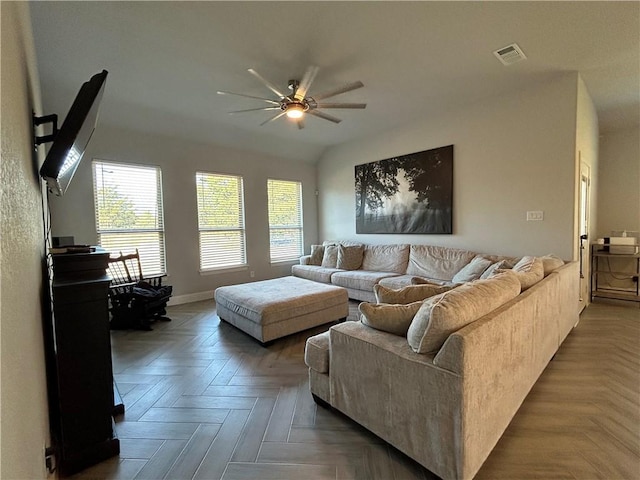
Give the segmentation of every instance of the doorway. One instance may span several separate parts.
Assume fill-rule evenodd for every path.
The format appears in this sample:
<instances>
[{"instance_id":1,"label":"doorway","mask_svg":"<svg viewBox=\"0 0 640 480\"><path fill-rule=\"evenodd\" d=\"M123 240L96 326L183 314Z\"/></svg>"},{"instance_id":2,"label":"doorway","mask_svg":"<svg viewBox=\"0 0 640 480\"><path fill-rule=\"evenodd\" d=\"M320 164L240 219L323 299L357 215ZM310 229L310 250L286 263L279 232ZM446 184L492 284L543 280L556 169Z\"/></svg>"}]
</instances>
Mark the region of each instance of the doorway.
<instances>
[{"instance_id":1,"label":"doorway","mask_svg":"<svg viewBox=\"0 0 640 480\"><path fill-rule=\"evenodd\" d=\"M580 269L579 308L580 313L589 304L590 290L590 241L589 237L590 201L590 167L585 163L580 160L579 175L580 180L579 187L579 216L578 245Z\"/></svg>"}]
</instances>

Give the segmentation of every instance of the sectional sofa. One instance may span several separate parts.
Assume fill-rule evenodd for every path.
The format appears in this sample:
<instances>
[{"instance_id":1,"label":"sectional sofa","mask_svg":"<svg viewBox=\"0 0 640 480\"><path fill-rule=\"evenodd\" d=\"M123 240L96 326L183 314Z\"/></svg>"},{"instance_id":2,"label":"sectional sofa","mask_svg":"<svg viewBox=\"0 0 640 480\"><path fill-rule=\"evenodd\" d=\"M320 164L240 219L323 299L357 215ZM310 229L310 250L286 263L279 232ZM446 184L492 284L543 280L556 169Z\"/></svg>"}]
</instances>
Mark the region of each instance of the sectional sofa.
<instances>
[{"instance_id":1,"label":"sectional sofa","mask_svg":"<svg viewBox=\"0 0 640 480\"><path fill-rule=\"evenodd\" d=\"M462 283L476 278L474 267L484 268L478 277L490 267L496 268L498 262L500 267L512 267L520 258L496 255L483 255L468 250L428 245L391 244L387 245L366 245L346 241L336 242L325 241L322 245L313 245L311 255L300 257L300 264L292 266L292 274L298 277L346 288L350 299L371 302L375 302L374 285L378 284L391 288L398 288L422 281L445 284ZM483 259L482 265L469 265L476 257Z\"/></svg>"},{"instance_id":2,"label":"sectional sofa","mask_svg":"<svg viewBox=\"0 0 640 480\"><path fill-rule=\"evenodd\" d=\"M473 478L498 441L528 393L565 338L578 321L579 270L576 262L565 263L553 256L543 260L533 257L517 258L479 255L464 250L418 245L364 246L360 268L350 270L331 265L331 259L321 265L311 265L311 255L293 268L293 272L347 288L350 297L365 301L360 305L361 321L343 323L307 340L305 361L309 367L310 389L317 402L337 409L403 452L442 478ZM415 293L419 290L431 296L416 301ZM354 267L345 263L344 248L341 267Z\"/></svg>"}]
</instances>

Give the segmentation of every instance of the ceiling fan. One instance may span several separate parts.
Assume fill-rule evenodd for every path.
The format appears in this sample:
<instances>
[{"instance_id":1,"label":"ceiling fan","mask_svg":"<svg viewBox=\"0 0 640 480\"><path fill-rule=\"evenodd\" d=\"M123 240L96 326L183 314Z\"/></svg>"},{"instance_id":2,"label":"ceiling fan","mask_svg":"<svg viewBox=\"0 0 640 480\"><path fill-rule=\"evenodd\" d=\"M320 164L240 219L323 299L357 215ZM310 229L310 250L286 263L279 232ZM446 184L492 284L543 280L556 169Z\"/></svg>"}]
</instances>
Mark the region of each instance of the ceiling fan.
<instances>
[{"instance_id":1,"label":"ceiling fan","mask_svg":"<svg viewBox=\"0 0 640 480\"><path fill-rule=\"evenodd\" d=\"M292 92L287 95L253 69L247 70L264 84L267 88L277 96L277 100L226 91L218 91L217 93L223 95L233 95L260 100L269 104L269 106L229 112L233 114L256 111L279 111L276 115L259 124L264 125L285 115L295 121L300 129L304 128L304 118L306 113L336 123L341 123L340 119L321 111L321 109L362 109L366 108L366 103L334 103L320 102L323 100L332 97L360 88L364 86L362 82L357 81L318 95L308 95L309 89L318 72L319 68L315 66L309 66L301 80L289 80L288 89Z\"/></svg>"}]
</instances>

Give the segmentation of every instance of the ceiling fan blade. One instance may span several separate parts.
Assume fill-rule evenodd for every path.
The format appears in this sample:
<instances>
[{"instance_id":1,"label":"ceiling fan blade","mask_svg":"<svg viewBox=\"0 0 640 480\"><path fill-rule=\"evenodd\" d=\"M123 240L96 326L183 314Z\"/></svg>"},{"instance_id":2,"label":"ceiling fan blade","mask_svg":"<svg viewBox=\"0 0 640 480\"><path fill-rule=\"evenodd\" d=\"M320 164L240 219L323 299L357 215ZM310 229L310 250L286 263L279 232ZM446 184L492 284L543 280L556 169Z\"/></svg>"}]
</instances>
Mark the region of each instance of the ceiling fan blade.
<instances>
[{"instance_id":1,"label":"ceiling fan blade","mask_svg":"<svg viewBox=\"0 0 640 480\"><path fill-rule=\"evenodd\" d=\"M304 120L304 118L302 117L298 119L297 120L298 129L304 129L305 125Z\"/></svg>"},{"instance_id":2,"label":"ceiling fan blade","mask_svg":"<svg viewBox=\"0 0 640 480\"><path fill-rule=\"evenodd\" d=\"M281 117L282 116L287 112L283 111L282 112L261 123L260 126L262 126Z\"/></svg>"},{"instance_id":3,"label":"ceiling fan blade","mask_svg":"<svg viewBox=\"0 0 640 480\"><path fill-rule=\"evenodd\" d=\"M318 103L315 108L328 108L351 109L365 109L367 104L363 103Z\"/></svg>"},{"instance_id":4,"label":"ceiling fan blade","mask_svg":"<svg viewBox=\"0 0 640 480\"><path fill-rule=\"evenodd\" d=\"M227 112L230 114L245 113L243 112L262 111L279 110L282 108L279 106L274 106L272 107L256 108L233 111Z\"/></svg>"},{"instance_id":5,"label":"ceiling fan blade","mask_svg":"<svg viewBox=\"0 0 640 480\"><path fill-rule=\"evenodd\" d=\"M341 121L342 120L317 110L311 110L311 109L307 111L307 113L330 121L336 123L340 123Z\"/></svg>"},{"instance_id":6,"label":"ceiling fan blade","mask_svg":"<svg viewBox=\"0 0 640 480\"><path fill-rule=\"evenodd\" d=\"M358 81L348 84L334 90L317 95L313 96L314 100L318 100L335 96L353 90L363 87L365 85L361 82Z\"/></svg>"},{"instance_id":7,"label":"ceiling fan blade","mask_svg":"<svg viewBox=\"0 0 640 480\"><path fill-rule=\"evenodd\" d=\"M295 99L299 101L303 100L306 96L309 89L319 70L318 66L309 66L306 71L294 95Z\"/></svg>"},{"instance_id":8,"label":"ceiling fan blade","mask_svg":"<svg viewBox=\"0 0 640 480\"><path fill-rule=\"evenodd\" d=\"M217 91L217 94L224 95L234 95L249 98L260 100L276 105L281 105L278 101L261 97L258 97L244 94L226 91Z\"/></svg>"},{"instance_id":9,"label":"ceiling fan blade","mask_svg":"<svg viewBox=\"0 0 640 480\"><path fill-rule=\"evenodd\" d=\"M282 94L278 89L277 87L267 80L254 70L252 69L248 69L248 72L255 76L257 78L269 89L279 97L282 98L286 98L286 95Z\"/></svg>"}]
</instances>

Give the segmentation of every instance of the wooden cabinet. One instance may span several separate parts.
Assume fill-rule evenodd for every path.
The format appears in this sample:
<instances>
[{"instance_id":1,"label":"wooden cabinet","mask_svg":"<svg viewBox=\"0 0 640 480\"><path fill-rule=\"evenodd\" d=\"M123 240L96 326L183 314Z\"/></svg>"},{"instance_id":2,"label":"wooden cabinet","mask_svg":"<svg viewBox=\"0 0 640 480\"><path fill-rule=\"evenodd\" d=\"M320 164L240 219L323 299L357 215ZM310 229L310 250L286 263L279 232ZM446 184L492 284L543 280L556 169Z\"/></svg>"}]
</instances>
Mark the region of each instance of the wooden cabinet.
<instances>
[{"instance_id":1,"label":"wooden cabinet","mask_svg":"<svg viewBox=\"0 0 640 480\"><path fill-rule=\"evenodd\" d=\"M637 250L637 246L631 250L636 253L611 253L609 249L610 245L593 244L591 254L591 300L598 297L603 298L640 302L640 286L639 282L640 270L640 254ZM626 279L632 284L628 287L624 288L610 286L609 281L614 280ZM621 264L626 267L621 269Z\"/></svg>"},{"instance_id":2,"label":"wooden cabinet","mask_svg":"<svg viewBox=\"0 0 640 480\"><path fill-rule=\"evenodd\" d=\"M53 254L53 278L52 291L53 311L51 340L54 346L51 357L53 365L49 370L49 388L52 433L59 468L62 474L71 474L119 453L119 442L115 435L113 424L114 394L108 307L108 291L110 279L106 272L109 254L99 249L95 253Z\"/></svg>"}]
</instances>

